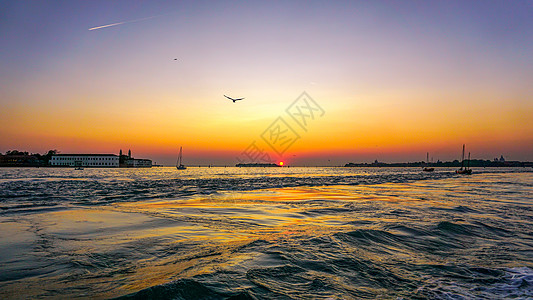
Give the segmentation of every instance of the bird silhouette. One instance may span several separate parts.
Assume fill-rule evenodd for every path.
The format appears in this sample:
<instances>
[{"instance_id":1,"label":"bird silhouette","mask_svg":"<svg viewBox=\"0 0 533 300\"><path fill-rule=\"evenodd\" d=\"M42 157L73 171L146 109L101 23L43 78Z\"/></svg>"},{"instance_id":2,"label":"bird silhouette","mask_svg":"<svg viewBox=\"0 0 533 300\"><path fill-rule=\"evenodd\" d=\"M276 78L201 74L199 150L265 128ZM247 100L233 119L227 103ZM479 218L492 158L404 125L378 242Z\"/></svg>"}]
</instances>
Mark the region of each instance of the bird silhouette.
<instances>
[{"instance_id":1,"label":"bird silhouette","mask_svg":"<svg viewBox=\"0 0 533 300\"><path fill-rule=\"evenodd\" d=\"M234 104L236 101L237 101L245 99L246 98L232 98L225 95L224 94L225 97L233 101Z\"/></svg>"}]
</instances>

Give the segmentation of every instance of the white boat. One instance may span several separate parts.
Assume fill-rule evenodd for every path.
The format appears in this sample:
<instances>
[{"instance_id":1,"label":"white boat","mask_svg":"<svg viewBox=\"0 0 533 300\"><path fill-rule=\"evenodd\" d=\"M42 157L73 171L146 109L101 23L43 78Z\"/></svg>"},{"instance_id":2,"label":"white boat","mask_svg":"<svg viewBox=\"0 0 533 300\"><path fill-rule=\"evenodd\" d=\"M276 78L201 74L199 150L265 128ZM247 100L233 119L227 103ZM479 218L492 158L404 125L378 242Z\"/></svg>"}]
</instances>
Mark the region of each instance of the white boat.
<instances>
[{"instance_id":1,"label":"white boat","mask_svg":"<svg viewBox=\"0 0 533 300\"><path fill-rule=\"evenodd\" d=\"M180 147L180 149L177 161L176 167L178 170L182 170L186 169L186 165L185 167L182 163L182 147Z\"/></svg>"}]
</instances>

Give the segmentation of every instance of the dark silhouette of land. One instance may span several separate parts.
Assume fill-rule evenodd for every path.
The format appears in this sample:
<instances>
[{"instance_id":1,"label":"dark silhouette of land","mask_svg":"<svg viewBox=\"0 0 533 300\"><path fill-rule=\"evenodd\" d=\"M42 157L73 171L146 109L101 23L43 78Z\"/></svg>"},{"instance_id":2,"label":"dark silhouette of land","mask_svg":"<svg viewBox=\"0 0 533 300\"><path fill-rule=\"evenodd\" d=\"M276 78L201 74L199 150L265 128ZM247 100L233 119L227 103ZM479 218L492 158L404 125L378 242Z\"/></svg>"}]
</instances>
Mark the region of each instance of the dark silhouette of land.
<instances>
[{"instance_id":1,"label":"dark silhouette of land","mask_svg":"<svg viewBox=\"0 0 533 300\"><path fill-rule=\"evenodd\" d=\"M281 167L281 166L274 163L240 163L235 165L237 166L235 167Z\"/></svg>"},{"instance_id":2,"label":"dark silhouette of land","mask_svg":"<svg viewBox=\"0 0 533 300\"><path fill-rule=\"evenodd\" d=\"M376 161L372 163L347 163L344 167L461 167L461 162L457 160L449 162L443 162L429 163L422 161L418 162L396 163L385 163ZM474 159L469 160L469 167L533 167L533 162L507 161L497 161Z\"/></svg>"},{"instance_id":3,"label":"dark silhouette of land","mask_svg":"<svg viewBox=\"0 0 533 300\"><path fill-rule=\"evenodd\" d=\"M46 153L41 155L37 153L31 154L25 151L11 150L12 151L7 151L5 155L0 154L0 167L43 167L50 166L49 162L52 156L58 154L58 150L50 150Z\"/></svg>"},{"instance_id":4,"label":"dark silhouette of land","mask_svg":"<svg viewBox=\"0 0 533 300\"><path fill-rule=\"evenodd\" d=\"M0 153L0 167L66 167L64 166L52 166L50 162L52 156L57 155L61 155L58 150L50 150L44 154L34 153L30 154L30 153L26 151L22 151L14 150L8 151L4 154ZM137 167L139 166L134 164L138 161L149 161L151 167L151 161L144 159L134 159L131 154L131 150L129 150L127 155L123 154L121 149L120 151L119 158L119 167L124 168L128 168ZM77 154L83 156L87 156L87 154Z\"/></svg>"},{"instance_id":5,"label":"dark silhouette of land","mask_svg":"<svg viewBox=\"0 0 533 300\"><path fill-rule=\"evenodd\" d=\"M59 150L50 150L44 154L32 153L25 151L12 150L8 151L4 154L0 153L0 167L51 167L50 160L53 155L59 154ZM457 160L449 162L443 162L439 161L435 163L429 163L422 161L416 162L385 163L376 161L372 163L348 163L343 166L346 167L431 167L461 167L461 162ZM505 161L503 158L491 160L472 159L468 162L470 167L533 167L533 162L509 161ZM235 167L281 167L276 163L237 163ZM132 157L127 155L123 155L122 150L119 156L121 165L125 164L125 161Z\"/></svg>"}]
</instances>

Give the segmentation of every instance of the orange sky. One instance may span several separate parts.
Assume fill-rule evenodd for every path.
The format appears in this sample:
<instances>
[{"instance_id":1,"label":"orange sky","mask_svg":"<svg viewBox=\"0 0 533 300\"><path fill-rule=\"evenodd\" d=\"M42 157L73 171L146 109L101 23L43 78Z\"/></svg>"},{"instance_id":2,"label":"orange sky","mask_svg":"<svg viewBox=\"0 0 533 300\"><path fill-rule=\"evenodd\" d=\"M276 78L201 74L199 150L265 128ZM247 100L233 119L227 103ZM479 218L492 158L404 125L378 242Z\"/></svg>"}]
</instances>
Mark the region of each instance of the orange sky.
<instances>
[{"instance_id":1,"label":"orange sky","mask_svg":"<svg viewBox=\"0 0 533 300\"><path fill-rule=\"evenodd\" d=\"M57 149L64 153L118 153L119 149L131 149L136 157L153 159L159 163L173 164L180 145L184 147L185 161L194 164L236 164L236 158L254 141L276 160L282 159L300 165L336 165L353 162L424 160L428 150L435 159L448 160L458 159L463 142L475 158L491 159L503 155L510 160L533 160L533 99L532 26L518 26L532 22L519 4L502 9L494 4L482 9L471 3L459 8L442 3L397 6L351 2L321 6L303 1L285 4L244 4L228 10L220 3L218 9L190 3L173 13L140 21L89 31L91 27L145 18L144 9L110 12L103 17L99 6L83 8L69 6L60 10L63 17L77 10L77 18L54 18L45 14L54 7L31 10L32 17L25 15L24 4L12 4L12 16L0 30L8 47L1 55L0 78L4 84L0 94L0 153L14 149L43 153L50 149ZM301 136L279 157L260 136L279 116ZM325 112L310 120L305 130L299 127L285 111L305 90ZM220 10L241 18L238 23L217 15ZM223 94L247 98L235 104L224 98ZM171 10L159 4L149 8L153 12ZM33 16L47 24L33 23Z\"/></svg>"}]
</instances>

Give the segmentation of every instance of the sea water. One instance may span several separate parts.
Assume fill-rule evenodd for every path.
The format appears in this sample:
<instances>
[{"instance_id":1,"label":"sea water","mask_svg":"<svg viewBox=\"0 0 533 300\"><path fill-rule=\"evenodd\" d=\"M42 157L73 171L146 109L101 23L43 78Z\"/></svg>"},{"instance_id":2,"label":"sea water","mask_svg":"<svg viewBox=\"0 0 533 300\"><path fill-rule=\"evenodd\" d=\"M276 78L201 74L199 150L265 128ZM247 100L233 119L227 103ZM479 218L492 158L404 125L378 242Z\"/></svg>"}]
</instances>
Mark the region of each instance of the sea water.
<instances>
[{"instance_id":1,"label":"sea water","mask_svg":"<svg viewBox=\"0 0 533 300\"><path fill-rule=\"evenodd\" d=\"M474 174L467 176L456 175L451 169L438 169L430 174L415 168L190 168L184 170L164 167L145 169L0 168L0 299L54 298L215 299L462 299L533 298L533 174L531 168L474 169Z\"/></svg>"}]
</instances>

